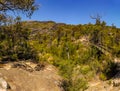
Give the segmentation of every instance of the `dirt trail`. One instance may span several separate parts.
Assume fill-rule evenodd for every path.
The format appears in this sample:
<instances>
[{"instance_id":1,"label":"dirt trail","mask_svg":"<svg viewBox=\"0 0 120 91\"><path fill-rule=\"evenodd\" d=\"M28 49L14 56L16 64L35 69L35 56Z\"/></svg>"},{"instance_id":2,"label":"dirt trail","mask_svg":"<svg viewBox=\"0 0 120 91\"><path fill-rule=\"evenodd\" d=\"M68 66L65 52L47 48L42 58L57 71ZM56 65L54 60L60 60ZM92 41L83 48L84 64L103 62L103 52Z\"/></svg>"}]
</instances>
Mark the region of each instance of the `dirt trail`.
<instances>
[{"instance_id":1,"label":"dirt trail","mask_svg":"<svg viewBox=\"0 0 120 91\"><path fill-rule=\"evenodd\" d=\"M21 67L17 67L12 68L11 64L8 64L3 67L0 68L0 77L3 77L9 85L10 87L10 89L6 91L63 91L63 89L64 88L60 87L61 81L59 80L62 80L60 76L58 75L57 70L54 66L50 65L46 65L43 70L38 70L39 66L36 71L35 67L37 67L37 65L33 63L27 63L24 66L22 63ZM28 65L28 68L26 68L28 70L25 70L25 66L26 65ZM20 64L18 65L20 66ZM30 69L31 67L31 71ZM33 67L33 71L32 69Z\"/></svg>"}]
</instances>

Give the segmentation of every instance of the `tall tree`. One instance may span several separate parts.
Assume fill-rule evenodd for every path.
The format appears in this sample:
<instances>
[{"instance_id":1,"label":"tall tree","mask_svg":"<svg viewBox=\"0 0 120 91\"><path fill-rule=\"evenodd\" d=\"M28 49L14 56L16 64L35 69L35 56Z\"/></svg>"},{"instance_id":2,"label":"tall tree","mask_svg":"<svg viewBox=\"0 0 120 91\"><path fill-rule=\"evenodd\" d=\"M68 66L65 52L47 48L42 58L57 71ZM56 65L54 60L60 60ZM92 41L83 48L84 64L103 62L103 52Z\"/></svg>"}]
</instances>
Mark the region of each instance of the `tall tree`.
<instances>
[{"instance_id":1,"label":"tall tree","mask_svg":"<svg viewBox=\"0 0 120 91\"><path fill-rule=\"evenodd\" d=\"M24 14L28 17L32 17L31 16L33 13L38 7L35 3L35 0L0 0L0 61L6 61L11 60L9 61L20 59L26 59L33 58L33 55L32 50L28 43L29 33L30 30L26 29L23 26L22 28L21 17L18 16L16 17L11 16L8 14L12 12L13 14L15 13L19 13L17 14L21 13Z\"/></svg>"},{"instance_id":2,"label":"tall tree","mask_svg":"<svg viewBox=\"0 0 120 91\"><path fill-rule=\"evenodd\" d=\"M101 17L98 13L96 16L90 16L91 18L96 20L96 23L94 24L99 25L101 24L101 20L102 16Z\"/></svg>"}]
</instances>

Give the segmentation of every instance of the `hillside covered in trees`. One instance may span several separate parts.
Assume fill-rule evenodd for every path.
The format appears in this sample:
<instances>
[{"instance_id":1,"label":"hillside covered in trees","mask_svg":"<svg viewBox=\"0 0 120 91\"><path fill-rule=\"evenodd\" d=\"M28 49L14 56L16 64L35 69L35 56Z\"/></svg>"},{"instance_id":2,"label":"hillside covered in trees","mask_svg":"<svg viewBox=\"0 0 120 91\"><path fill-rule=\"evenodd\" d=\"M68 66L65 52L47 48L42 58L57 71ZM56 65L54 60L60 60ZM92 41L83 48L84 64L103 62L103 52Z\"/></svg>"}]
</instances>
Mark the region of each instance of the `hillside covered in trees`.
<instances>
[{"instance_id":1,"label":"hillside covered in trees","mask_svg":"<svg viewBox=\"0 0 120 91\"><path fill-rule=\"evenodd\" d=\"M56 89L60 88L64 91L84 91L88 89L89 91L90 85L92 81L100 81L103 83L107 81L110 86L111 83L113 87L119 87L117 90L114 89L114 91L117 91L120 89L120 82L118 79L118 83L110 81L115 77L119 79L120 77L120 28L118 28L114 25L108 26L106 22L99 19L102 18L98 15L90 18L97 20L95 24L90 23L86 24L80 24L76 25L61 23L57 23L53 21L22 21L20 15L25 15L30 18L34 12L34 11L38 9L38 5L35 4L35 0L0 0L0 68L1 72L11 78L15 78L16 81L18 81L15 74L9 72L17 72L17 77L24 78L23 84L26 84L27 78L29 73L33 75L32 76L37 77L41 80L46 81L47 75L51 76L48 82L56 81L56 76L58 80L62 78L63 79L53 84L53 86L57 83ZM2 69L2 65L12 63L15 68L11 70ZM19 65L24 71L19 70L19 72L16 71L19 69L16 69ZM40 85L36 83L37 78L34 78L34 82L37 87ZM58 69L59 73L56 75L56 68ZM30 81L32 83L32 78L29 74ZM30 85L25 87L32 87L32 84L27 83ZM38 83L42 84L38 79ZM51 72L50 69L54 69ZM0 84L3 82L0 80ZM35 88L37 89L43 89L41 88ZM31 61L34 62L36 63L31 63ZM44 66L47 64L48 67ZM34 86L32 90L34 91ZM97 89L93 91L98 91ZM48 64L53 65L49 66ZM104 86L102 87L107 89ZM33 64L35 65L33 68ZM10 88L10 86L6 88ZM32 65L31 67L30 62ZM40 70L45 69L42 71ZM26 75L22 74L25 73ZM50 74L55 73L52 75ZM1 91L1 86L0 89ZM103 90L98 90L101 91ZM111 90L106 90L109 91ZM1 73L0 76L1 77Z\"/></svg>"},{"instance_id":2,"label":"hillside covered in trees","mask_svg":"<svg viewBox=\"0 0 120 91\"><path fill-rule=\"evenodd\" d=\"M82 24L76 25L72 25L61 23L56 23L52 21L47 21L43 22L37 21L21 21L19 17L18 17L10 24L6 22L6 25L1 25L0 30L1 28L0 35L0 61L4 63L4 62L15 61L23 61L31 60L42 63L47 63L51 64L55 66L59 69L59 74L64 78L62 87L63 86L65 90L66 91L75 91L84 90L88 88L88 82L92 80L99 79L104 81L107 80L111 79L117 72L116 68L116 64L114 61L115 58L120 58L120 29L115 27L116 26L107 26L105 22L103 21L104 22L99 21L98 23L96 20L96 24L90 24L92 23L81 25Z\"/></svg>"}]
</instances>

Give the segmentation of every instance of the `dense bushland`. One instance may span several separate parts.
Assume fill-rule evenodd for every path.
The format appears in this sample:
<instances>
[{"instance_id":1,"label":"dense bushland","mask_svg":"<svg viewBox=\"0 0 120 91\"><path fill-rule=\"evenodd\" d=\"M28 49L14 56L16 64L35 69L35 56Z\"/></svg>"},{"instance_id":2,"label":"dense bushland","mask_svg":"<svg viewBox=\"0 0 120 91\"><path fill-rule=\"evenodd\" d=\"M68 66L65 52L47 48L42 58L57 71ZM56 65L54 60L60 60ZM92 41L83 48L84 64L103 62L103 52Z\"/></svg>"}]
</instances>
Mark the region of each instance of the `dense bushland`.
<instances>
[{"instance_id":1,"label":"dense bushland","mask_svg":"<svg viewBox=\"0 0 120 91\"><path fill-rule=\"evenodd\" d=\"M78 91L78 89L83 89L83 90L87 88L87 82L91 80L92 79L98 79L95 77L99 77L102 80L106 80L111 78L115 73L116 64L114 64L113 59L117 57L120 57L120 29L115 27L116 26L107 26L105 22L101 22L94 24L90 24L80 25L82 24L76 25L69 25L61 23L56 23L51 21L45 22L39 22L35 21L33 22L23 22L25 27L26 26L32 26L28 28L32 29L32 30L29 41L30 45L36 50L38 54L37 57L39 61L47 62L52 64L59 68L61 76L62 75L65 79L63 86L64 85L66 90L69 91Z\"/></svg>"},{"instance_id":2,"label":"dense bushland","mask_svg":"<svg viewBox=\"0 0 120 91\"><path fill-rule=\"evenodd\" d=\"M47 22L41 22L35 21L27 22L21 22L17 17L15 21L14 19L14 23L7 26L1 26L0 37L0 59L2 62L7 61L26 60L33 59L31 60L36 60L38 62L47 62L54 65L59 68L59 73L64 77L63 86L64 87L66 91L74 91L83 90L87 89L87 82L91 80L98 79L97 77L102 80L106 80L111 78L114 74L115 72L114 70L116 66L113 62L113 58L118 57L120 57L120 29L115 27L116 26L109 26L105 25L105 23L96 24L74 25L69 25L61 23L56 23L51 21Z\"/></svg>"}]
</instances>

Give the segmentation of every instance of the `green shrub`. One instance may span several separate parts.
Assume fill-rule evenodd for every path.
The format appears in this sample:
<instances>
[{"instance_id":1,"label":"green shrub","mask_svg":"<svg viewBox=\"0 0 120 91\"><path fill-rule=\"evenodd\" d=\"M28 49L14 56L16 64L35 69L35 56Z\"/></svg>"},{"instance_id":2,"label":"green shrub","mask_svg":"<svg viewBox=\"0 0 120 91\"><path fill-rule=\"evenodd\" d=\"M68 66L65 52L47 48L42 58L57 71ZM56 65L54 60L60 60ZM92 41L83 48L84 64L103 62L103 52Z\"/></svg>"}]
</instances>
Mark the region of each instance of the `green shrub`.
<instances>
[{"instance_id":1,"label":"green shrub","mask_svg":"<svg viewBox=\"0 0 120 91\"><path fill-rule=\"evenodd\" d=\"M105 74L103 73L102 72L99 76L100 80L104 81L108 79L107 78Z\"/></svg>"},{"instance_id":2,"label":"green shrub","mask_svg":"<svg viewBox=\"0 0 120 91\"><path fill-rule=\"evenodd\" d=\"M87 65L81 66L81 70L80 68L81 73L85 75L91 71L91 68Z\"/></svg>"}]
</instances>

